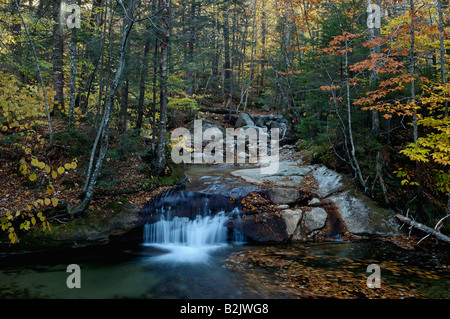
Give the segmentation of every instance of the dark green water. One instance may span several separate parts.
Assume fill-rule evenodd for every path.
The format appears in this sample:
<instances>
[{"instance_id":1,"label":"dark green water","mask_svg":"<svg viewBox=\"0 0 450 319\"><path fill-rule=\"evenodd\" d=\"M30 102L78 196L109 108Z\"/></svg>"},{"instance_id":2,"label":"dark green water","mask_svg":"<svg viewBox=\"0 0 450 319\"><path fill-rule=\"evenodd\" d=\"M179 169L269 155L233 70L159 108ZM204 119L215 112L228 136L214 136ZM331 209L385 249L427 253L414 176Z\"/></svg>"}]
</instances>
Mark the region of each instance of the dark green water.
<instances>
[{"instance_id":1,"label":"dark green water","mask_svg":"<svg viewBox=\"0 0 450 319\"><path fill-rule=\"evenodd\" d=\"M236 246L231 244L211 253L211 258L206 261L197 263L161 263L156 260L161 253L151 248L134 245L121 246L115 245L78 249L63 252L14 256L0 259L0 298L84 298L88 299L133 298L184 298L188 299L279 298L290 298L288 294L272 291L258 282L244 283L239 274L224 267L224 261L231 252L247 249L258 249L262 246ZM398 250L391 244L379 241L366 241L362 242L344 242L306 243L279 247L279 249L298 252L289 258L304 258L306 253L309 257L306 264L324 268L337 270L355 263L355 274L364 272L367 265L374 263L394 265L387 269L381 269L381 284L400 284L408 286L413 283L416 288L430 298L450 298L450 275L429 258L419 255ZM81 269L81 288L68 289L65 281L69 275L66 271L68 264L78 264ZM439 279L422 276L430 273L437 275ZM441 259L439 263L449 262Z\"/></svg>"},{"instance_id":2,"label":"dark green water","mask_svg":"<svg viewBox=\"0 0 450 319\"><path fill-rule=\"evenodd\" d=\"M193 299L274 298L291 298L287 293L276 291L256 280L252 282L245 281L238 272L234 272L225 267L224 262L231 253L243 250L261 249L265 246L238 245L230 244L212 251L208 251L207 257L192 263L185 263L168 260L161 262L162 252L150 247L144 247L139 242L104 246L0 257L0 298L74 298L97 299L126 298L138 299L177 298ZM388 242L375 240L367 241L306 242L299 244L275 246L289 258L300 260L307 266L333 270L350 269L356 274L365 273L367 265L374 263L381 266L381 285L398 284L407 286L413 283L414 287L429 298L450 298L450 276L447 268L450 263L448 250L435 254L424 251L405 251ZM199 191L210 193L238 196L249 191L253 187L229 175L230 166L218 165L213 168L206 166L191 166L186 173L193 180L185 186L187 191ZM65 283L70 274L66 271L69 264L78 264L81 270L81 288L69 289Z\"/></svg>"}]
</instances>

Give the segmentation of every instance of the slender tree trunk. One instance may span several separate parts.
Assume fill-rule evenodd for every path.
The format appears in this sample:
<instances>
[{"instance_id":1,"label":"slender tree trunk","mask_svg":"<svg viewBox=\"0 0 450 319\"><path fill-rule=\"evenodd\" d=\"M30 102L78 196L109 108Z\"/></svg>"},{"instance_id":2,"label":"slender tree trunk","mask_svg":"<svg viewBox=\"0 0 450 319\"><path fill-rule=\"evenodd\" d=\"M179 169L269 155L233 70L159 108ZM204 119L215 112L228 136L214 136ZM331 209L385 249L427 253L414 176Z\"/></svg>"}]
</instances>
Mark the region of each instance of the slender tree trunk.
<instances>
[{"instance_id":1,"label":"slender tree trunk","mask_svg":"<svg viewBox=\"0 0 450 319\"><path fill-rule=\"evenodd\" d=\"M54 99L54 112L60 108L61 112L63 112L65 107L64 102L64 91L63 93L64 85L63 56L64 52L63 29L61 22L61 0L55 0L53 3L53 48L52 52L53 72L53 86L56 93Z\"/></svg>"},{"instance_id":2,"label":"slender tree trunk","mask_svg":"<svg viewBox=\"0 0 450 319\"><path fill-rule=\"evenodd\" d=\"M231 114L233 107L233 97L234 91L233 93L234 87L234 70L236 42L236 2L234 2L233 23L233 36L231 54L230 59L231 57L231 79L230 86L229 107L229 113L228 120L231 121Z\"/></svg>"},{"instance_id":3,"label":"slender tree trunk","mask_svg":"<svg viewBox=\"0 0 450 319\"><path fill-rule=\"evenodd\" d=\"M196 34L196 26L195 22L196 18L196 0L192 0L191 6L189 22L190 20L190 35L188 45L188 59L187 73L188 95L191 96L196 92L194 92L193 67L194 62L193 59L194 53L194 49Z\"/></svg>"},{"instance_id":4,"label":"slender tree trunk","mask_svg":"<svg viewBox=\"0 0 450 319\"><path fill-rule=\"evenodd\" d=\"M349 61L348 54L349 48L348 44L348 40L345 36L345 44L344 51L345 49L344 60L345 64L344 68L346 87L346 93L347 115L347 127L349 135L349 139L351 147L350 154L351 152L351 157L350 161L352 161L351 166L355 168L355 173L364 189L365 194L368 190L359 165L359 162L356 156L356 152L353 135L352 122L351 99L350 88L349 65ZM341 20L339 12L336 6L332 2L331 0L327 1L334 7L338 19L341 32L344 36L345 31Z\"/></svg>"},{"instance_id":5,"label":"slender tree trunk","mask_svg":"<svg viewBox=\"0 0 450 319\"><path fill-rule=\"evenodd\" d=\"M371 111L372 125L371 129L372 135L376 136L377 138L380 134L380 123L379 114L378 110L375 109ZM370 70L370 91L374 86L375 88L376 84L379 80L379 76L374 70ZM380 28L369 28L369 41L373 40L375 36L379 36L380 32ZM372 54L379 53L380 51L380 46L374 47L370 46L370 53ZM371 5L371 0L366 0L367 6Z\"/></svg>"},{"instance_id":6,"label":"slender tree trunk","mask_svg":"<svg viewBox=\"0 0 450 319\"><path fill-rule=\"evenodd\" d=\"M158 139L155 168L155 170L158 176L162 174L166 167L166 162L167 162L165 154L166 146L167 118L167 107L168 99L167 95L168 63L168 52L170 37L169 39L170 17L170 0L160 0L162 14L161 23L162 34L161 35L161 55L160 78L160 119Z\"/></svg>"},{"instance_id":7,"label":"slender tree trunk","mask_svg":"<svg viewBox=\"0 0 450 319\"><path fill-rule=\"evenodd\" d=\"M151 43L150 30L148 32L145 44L142 64L140 78L139 91L138 112L136 124L136 128L139 134L142 127L143 122L144 110L144 104L145 96L146 82L148 70L148 57Z\"/></svg>"},{"instance_id":8,"label":"slender tree trunk","mask_svg":"<svg viewBox=\"0 0 450 319\"><path fill-rule=\"evenodd\" d=\"M72 214L76 214L85 211L93 197L94 193L94 188L97 182L109 144L109 129L114 101L117 88L119 85L125 63L126 51L128 40L134 21L132 20L136 0L130 0L128 9L125 15L124 27L116 73L110 87L105 106L102 119L91 153L84 189L84 193L85 193L83 201L70 212ZM94 165L95 156L99 141L100 143L100 147L97 158Z\"/></svg>"},{"instance_id":9,"label":"slender tree trunk","mask_svg":"<svg viewBox=\"0 0 450 319\"><path fill-rule=\"evenodd\" d=\"M410 0L411 19L410 22L410 34L411 38L410 47L409 57L410 61L410 74L411 78L410 87L410 103L413 103L413 139L414 143L417 142L418 138L417 112L415 106L415 28L414 23L415 7L414 0Z\"/></svg>"},{"instance_id":10,"label":"slender tree trunk","mask_svg":"<svg viewBox=\"0 0 450 319\"><path fill-rule=\"evenodd\" d=\"M77 35L77 29L73 28L71 32L71 36L70 57L70 94L69 117L69 127L73 130L74 122L74 113L76 97L76 57Z\"/></svg>"},{"instance_id":11,"label":"slender tree trunk","mask_svg":"<svg viewBox=\"0 0 450 319\"><path fill-rule=\"evenodd\" d=\"M223 14L224 21L223 23L223 27L224 49L224 64L223 68L224 76L224 90L225 94L229 94L230 92L230 80L231 76L230 57L230 51L229 30L229 23L228 12L225 10Z\"/></svg>"},{"instance_id":12,"label":"slender tree trunk","mask_svg":"<svg viewBox=\"0 0 450 319\"><path fill-rule=\"evenodd\" d=\"M444 40L445 40L444 28L444 24L442 4L442 0L437 0L437 4L439 20L439 24L440 50L440 57L441 75L444 88L446 87L447 83L446 69L445 48ZM445 115L447 118L448 114L448 103L447 99L448 95L448 90L444 89L444 96L445 100L444 105Z\"/></svg>"},{"instance_id":13,"label":"slender tree trunk","mask_svg":"<svg viewBox=\"0 0 450 319\"><path fill-rule=\"evenodd\" d=\"M266 13L263 9L262 15L261 28L261 38L262 45L261 60L261 72L260 85L262 90L264 90L265 80L264 81L265 71L266 51L266 37L267 33L266 26ZM265 0L263 0L262 4L262 8L266 7L265 6Z\"/></svg>"},{"instance_id":14,"label":"slender tree trunk","mask_svg":"<svg viewBox=\"0 0 450 319\"><path fill-rule=\"evenodd\" d=\"M14 0L15 5L26 33L28 40L32 47L33 55L36 67L40 81L44 99L45 107L47 115L49 130L49 136L50 148L53 147L53 132L52 127L49 107L48 103L47 94L44 82L37 55L37 51L34 43L31 37L26 24L19 5L18 0Z\"/></svg>"}]
</instances>

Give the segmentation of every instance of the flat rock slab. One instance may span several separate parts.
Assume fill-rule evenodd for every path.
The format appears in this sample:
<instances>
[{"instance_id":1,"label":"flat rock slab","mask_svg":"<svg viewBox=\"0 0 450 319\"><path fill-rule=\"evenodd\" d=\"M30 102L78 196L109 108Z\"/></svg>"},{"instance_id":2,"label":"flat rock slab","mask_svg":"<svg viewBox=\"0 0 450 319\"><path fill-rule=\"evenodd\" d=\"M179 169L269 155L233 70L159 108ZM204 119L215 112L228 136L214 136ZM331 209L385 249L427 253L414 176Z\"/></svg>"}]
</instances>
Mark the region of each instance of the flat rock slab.
<instances>
[{"instance_id":1,"label":"flat rock slab","mask_svg":"<svg viewBox=\"0 0 450 319\"><path fill-rule=\"evenodd\" d=\"M296 166L290 162L280 162L279 167L277 172L273 174L261 174L261 169L259 168L237 170L232 172L231 174L237 177L240 177L248 182L253 183L260 184L273 183L278 186L285 187L298 187L301 183L306 175L307 175L312 171L312 167L306 166Z\"/></svg>"}]
</instances>

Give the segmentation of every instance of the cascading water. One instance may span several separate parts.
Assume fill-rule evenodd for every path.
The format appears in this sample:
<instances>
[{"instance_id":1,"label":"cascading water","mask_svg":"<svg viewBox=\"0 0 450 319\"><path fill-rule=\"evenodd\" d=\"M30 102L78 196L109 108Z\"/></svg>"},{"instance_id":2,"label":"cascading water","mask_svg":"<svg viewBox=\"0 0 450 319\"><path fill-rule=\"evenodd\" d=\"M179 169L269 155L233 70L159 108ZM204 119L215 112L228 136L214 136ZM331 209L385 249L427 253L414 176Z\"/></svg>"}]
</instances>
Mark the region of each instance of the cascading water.
<instances>
[{"instance_id":1,"label":"cascading water","mask_svg":"<svg viewBox=\"0 0 450 319\"><path fill-rule=\"evenodd\" d=\"M213 212L208 208L217 202L213 199L192 192L181 194L169 194L174 198L183 198L184 201L189 197L192 201L197 200L196 207L200 206L202 211L200 215L199 209L194 209L197 215L193 216L192 207L188 207L181 202L172 202L173 206L168 207L167 205L159 206L153 211L154 215L158 216L159 220L153 223L144 224L143 235L143 246L152 247L165 252L154 259L158 261L192 263L203 262L207 262L211 252L220 248L227 246L229 242L236 244L244 244L244 238L242 233L234 229L230 237L226 223L231 217L240 219L240 210L236 207L227 215L225 211ZM166 203L169 198L164 197L160 199Z\"/></svg>"}]
</instances>

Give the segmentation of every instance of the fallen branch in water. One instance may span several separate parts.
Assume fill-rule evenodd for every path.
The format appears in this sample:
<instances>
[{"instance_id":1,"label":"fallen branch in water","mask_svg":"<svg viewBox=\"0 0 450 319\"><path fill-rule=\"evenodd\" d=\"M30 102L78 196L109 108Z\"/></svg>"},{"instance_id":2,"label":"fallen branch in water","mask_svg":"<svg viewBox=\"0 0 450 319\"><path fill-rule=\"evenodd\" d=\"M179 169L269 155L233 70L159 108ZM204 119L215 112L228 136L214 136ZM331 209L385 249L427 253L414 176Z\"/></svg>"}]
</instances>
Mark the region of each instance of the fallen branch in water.
<instances>
[{"instance_id":1,"label":"fallen branch in water","mask_svg":"<svg viewBox=\"0 0 450 319\"><path fill-rule=\"evenodd\" d=\"M400 214L397 214L396 217L401 221L413 227L430 234L433 235L439 239L448 243L450 243L450 237L447 236L443 234L435 229L431 228L420 223L416 222L411 219Z\"/></svg>"}]
</instances>

